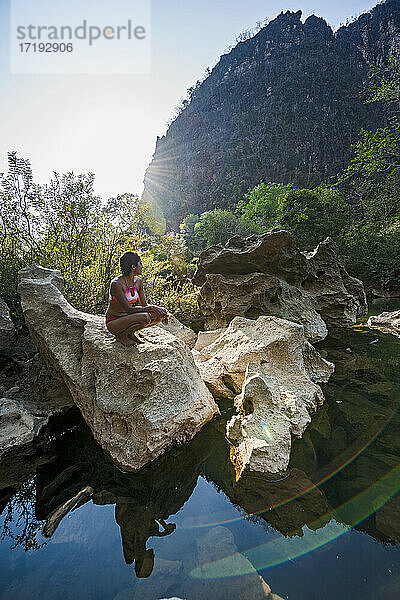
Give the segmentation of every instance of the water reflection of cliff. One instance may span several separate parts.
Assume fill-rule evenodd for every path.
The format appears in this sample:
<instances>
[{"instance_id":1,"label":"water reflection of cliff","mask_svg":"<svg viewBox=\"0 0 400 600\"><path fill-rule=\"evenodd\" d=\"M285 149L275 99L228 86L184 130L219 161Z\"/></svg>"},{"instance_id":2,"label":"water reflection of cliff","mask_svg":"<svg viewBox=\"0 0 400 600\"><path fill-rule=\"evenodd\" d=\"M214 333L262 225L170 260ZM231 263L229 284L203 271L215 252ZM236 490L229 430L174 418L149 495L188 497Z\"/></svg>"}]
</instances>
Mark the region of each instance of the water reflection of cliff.
<instances>
[{"instance_id":1,"label":"water reflection of cliff","mask_svg":"<svg viewBox=\"0 0 400 600\"><path fill-rule=\"evenodd\" d=\"M400 374L399 370L400 342L394 338L361 327L357 330L347 330L334 333L319 346L337 366L329 384L323 386L326 402L314 417L305 437L293 444L292 465L305 470L319 487L329 503L334 508L344 504L372 486L400 464ZM379 540L395 544L400 541L400 520L398 516L399 496L392 498L379 498L380 502L388 500L375 514L371 505L371 516L356 527ZM392 527L387 526L392 520Z\"/></svg>"},{"instance_id":2,"label":"water reflection of cliff","mask_svg":"<svg viewBox=\"0 0 400 600\"><path fill-rule=\"evenodd\" d=\"M10 505L22 482L30 480L35 472L36 492L36 518L46 523L46 533L51 536L67 511L89 500L98 505L115 504L115 518L120 529L125 561L129 564L134 563L138 577L148 577L157 561L150 539L174 535L175 526L171 517L186 503L196 486L199 475L203 476L226 494L242 516L250 515L286 536L301 535L304 525L317 529L324 526L332 518L332 511L372 485L377 480L399 464L400 443L398 407L399 377L395 349L396 339L372 332L358 333L348 330L320 346L336 364L336 372L324 390L327 401L315 416L303 439L294 442L290 469L285 477L268 477L248 472L237 482L229 456L229 447L225 439L223 421L215 422L206 427L192 442L165 455L154 464L135 475L122 473L105 456L83 424L55 439L52 444L31 450L0 464L0 509ZM399 497L395 495L376 513L357 527L377 539L394 544L400 542Z\"/></svg>"}]
</instances>

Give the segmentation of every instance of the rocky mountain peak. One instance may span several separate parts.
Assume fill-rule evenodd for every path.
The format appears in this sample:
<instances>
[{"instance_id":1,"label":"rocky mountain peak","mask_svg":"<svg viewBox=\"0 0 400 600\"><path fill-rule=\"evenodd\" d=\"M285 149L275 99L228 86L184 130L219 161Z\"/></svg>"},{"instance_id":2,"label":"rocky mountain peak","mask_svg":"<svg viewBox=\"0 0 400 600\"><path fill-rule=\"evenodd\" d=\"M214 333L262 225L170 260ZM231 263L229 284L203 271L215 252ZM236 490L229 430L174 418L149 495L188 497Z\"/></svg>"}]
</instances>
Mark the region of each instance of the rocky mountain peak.
<instances>
[{"instance_id":1,"label":"rocky mountain peak","mask_svg":"<svg viewBox=\"0 0 400 600\"><path fill-rule=\"evenodd\" d=\"M158 139L154 157L146 172L143 200L152 202L163 211L168 227L175 228L188 213L198 213L217 207L227 208L235 205L247 190L261 181L272 181L292 184L296 187L313 187L335 175L349 160L351 148L362 128L373 129L385 123L383 114L377 106L363 103L361 93L370 65L381 63L400 48L400 0L387 0L335 33L322 17L312 15L302 22L302 13L287 11L280 14L253 37L239 43L228 53L223 55L210 74L198 87L164 136Z\"/></svg>"}]
</instances>

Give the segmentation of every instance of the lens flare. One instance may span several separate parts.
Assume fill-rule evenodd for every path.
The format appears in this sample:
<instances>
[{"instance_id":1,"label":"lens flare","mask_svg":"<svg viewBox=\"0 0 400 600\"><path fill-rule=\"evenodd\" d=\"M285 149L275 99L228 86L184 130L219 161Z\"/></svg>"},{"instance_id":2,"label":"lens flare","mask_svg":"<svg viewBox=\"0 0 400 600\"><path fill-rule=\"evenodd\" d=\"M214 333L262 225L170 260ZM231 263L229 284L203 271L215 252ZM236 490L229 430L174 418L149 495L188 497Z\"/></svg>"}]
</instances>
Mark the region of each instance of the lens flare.
<instances>
[{"instance_id":1,"label":"lens flare","mask_svg":"<svg viewBox=\"0 0 400 600\"><path fill-rule=\"evenodd\" d=\"M272 442L274 439L274 438L271 432L265 423L264 425L263 423L262 428L264 431L268 440Z\"/></svg>"},{"instance_id":2,"label":"lens flare","mask_svg":"<svg viewBox=\"0 0 400 600\"><path fill-rule=\"evenodd\" d=\"M343 535L372 514L389 500L400 488L400 465L384 476L373 485L328 514L331 518L330 522L321 529L317 529L320 519L315 521L304 528L302 537L292 538L281 537L270 541L262 545L241 553L236 553L219 560L205 564L191 571L190 575L195 578L206 579L224 578L249 574L253 571L248 568L244 568L244 563L240 558L243 554L257 571L282 564L311 552L329 543Z\"/></svg>"},{"instance_id":3,"label":"lens flare","mask_svg":"<svg viewBox=\"0 0 400 600\"><path fill-rule=\"evenodd\" d=\"M199 524L183 525L182 529L200 528L211 527L218 525L224 525L245 519L251 516L256 516L278 508L291 502L305 495L321 485L333 477L357 459L376 439L381 434L397 413L399 407L400 393L393 400L387 408L388 412L386 416L382 416L380 421L375 422L367 431L364 435L359 438L335 459L335 462L328 464L312 475L315 482L301 492L278 503L247 514L230 519Z\"/></svg>"}]
</instances>

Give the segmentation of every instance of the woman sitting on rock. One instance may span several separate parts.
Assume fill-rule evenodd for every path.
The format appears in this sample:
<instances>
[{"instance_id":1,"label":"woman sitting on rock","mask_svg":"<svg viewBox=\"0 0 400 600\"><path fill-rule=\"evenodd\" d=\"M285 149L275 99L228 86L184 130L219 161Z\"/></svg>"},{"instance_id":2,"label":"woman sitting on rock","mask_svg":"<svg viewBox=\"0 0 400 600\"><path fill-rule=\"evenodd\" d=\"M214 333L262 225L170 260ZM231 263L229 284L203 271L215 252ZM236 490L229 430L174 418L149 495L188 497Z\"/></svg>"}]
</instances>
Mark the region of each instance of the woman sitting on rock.
<instances>
[{"instance_id":1,"label":"woman sitting on rock","mask_svg":"<svg viewBox=\"0 0 400 600\"><path fill-rule=\"evenodd\" d=\"M151 305L147 305L141 277L142 265L140 257L136 252L128 251L123 254L120 259L121 275L113 279L110 286L109 304L106 314L106 327L115 336L118 341L127 346L144 342L134 334L143 328L159 324L168 314L166 309Z\"/></svg>"}]
</instances>

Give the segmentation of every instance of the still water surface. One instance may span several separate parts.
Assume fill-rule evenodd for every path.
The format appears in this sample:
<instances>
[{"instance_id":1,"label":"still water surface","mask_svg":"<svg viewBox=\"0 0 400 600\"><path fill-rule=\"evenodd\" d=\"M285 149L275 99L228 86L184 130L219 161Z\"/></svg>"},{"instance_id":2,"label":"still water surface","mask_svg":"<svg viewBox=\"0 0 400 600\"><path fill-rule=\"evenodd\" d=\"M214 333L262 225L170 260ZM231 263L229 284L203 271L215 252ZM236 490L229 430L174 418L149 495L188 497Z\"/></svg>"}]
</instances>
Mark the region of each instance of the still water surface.
<instances>
[{"instance_id":1,"label":"still water surface","mask_svg":"<svg viewBox=\"0 0 400 600\"><path fill-rule=\"evenodd\" d=\"M400 465L400 405L399 338L361 327L333 332L318 348L337 368L324 390L327 403L316 413L303 439L294 441L290 467L284 477L247 475L237 483L224 433L225 420L233 413L229 404L221 405L222 418L209 424L191 443L171 452L137 475L127 475L118 470L97 446L86 426L78 419L67 429L58 429L50 440L0 464L0 600L77 600L153 600L175 596L189 600L255 600L259 598L305 600L392 600L400 597ZM82 491L80 504L57 523L49 517L54 511ZM374 304L372 313L400 308L399 301Z\"/></svg>"}]
</instances>

